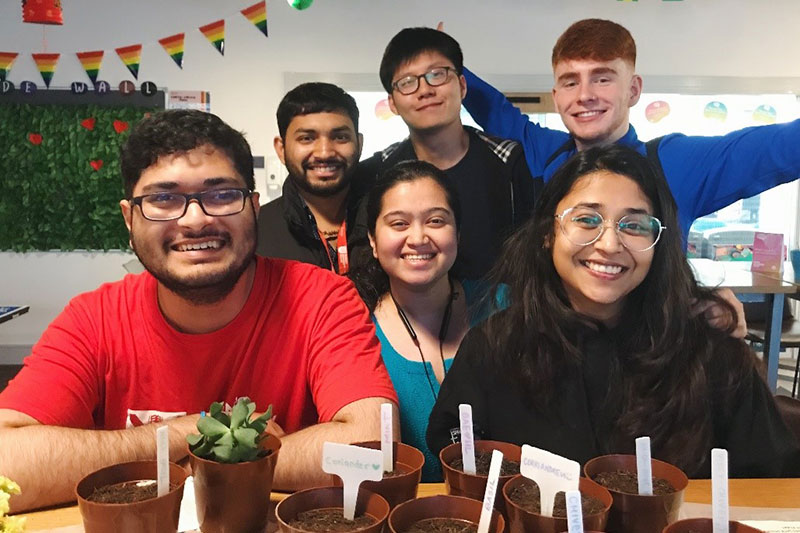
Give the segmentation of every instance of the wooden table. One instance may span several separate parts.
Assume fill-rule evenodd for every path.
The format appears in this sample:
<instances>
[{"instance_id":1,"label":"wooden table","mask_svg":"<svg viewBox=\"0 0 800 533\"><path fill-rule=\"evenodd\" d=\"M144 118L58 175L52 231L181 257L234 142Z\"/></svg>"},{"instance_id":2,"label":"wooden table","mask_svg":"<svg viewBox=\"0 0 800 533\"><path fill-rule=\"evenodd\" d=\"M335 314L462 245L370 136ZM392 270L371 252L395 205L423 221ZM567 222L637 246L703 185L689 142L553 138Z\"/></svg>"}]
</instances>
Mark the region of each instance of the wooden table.
<instances>
[{"instance_id":1,"label":"wooden table","mask_svg":"<svg viewBox=\"0 0 800 533\"><path fill-rule=\"evenodd\" d=\"M729 501L731 506L742 507L787 508L797 508L800 504L800 477L791 479L730 479L729 484ZM73 506L28 513L26 531L45 530L82 524L77 506ZM711 504L711 480L690 480L684 498L685 502ZM445 493L444 483L422 483L418 491L418 498ZM273 501L278 501L284 498L286 494L274 493L272 497Z\"/></svg>"},{"instance_id":2,"label":"wooden table","mask_svg":"<svg viewBox=\"0 0 800 533\"><path fill-rule=\"evenodd\" d=\"M796 295L800 289L800 285L788 282L779 275L754 272L749 271L750 262L737 262L715 261L708 259L688 259L689 263L693 270L697 281L700 285L711 288L728 288L738 294L763 294L767 303L767 308L764 350L764 357L767 368L767 381L773 393L777 390L778 362L780 350L780 338L785 295Z\"/></svg>"}]
</instances>

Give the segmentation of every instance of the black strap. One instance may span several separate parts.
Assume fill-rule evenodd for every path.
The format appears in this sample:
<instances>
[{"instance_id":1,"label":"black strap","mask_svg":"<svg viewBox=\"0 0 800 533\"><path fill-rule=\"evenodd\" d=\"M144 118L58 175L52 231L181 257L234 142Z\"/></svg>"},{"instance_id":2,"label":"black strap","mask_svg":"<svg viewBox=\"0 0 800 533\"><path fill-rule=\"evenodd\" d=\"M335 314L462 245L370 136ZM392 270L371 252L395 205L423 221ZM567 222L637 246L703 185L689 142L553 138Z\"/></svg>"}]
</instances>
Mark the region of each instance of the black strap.
<instances>
[{"instance_id":1,"label":"black strap","mask_svg":"<svg viewBox=\"0 0 800 533\"><path fill-rule=\"evenodd\" d=\"M559 156L563 153L568 152L576 148L575 140L571 135L570 138L564 143L554 152L551 155L545 162L544 168L546 168Z\"/></svg>"},{"instance_id":2,"label":"black strap","mask_svg":"<svg viewBox=\"0 0 800 533\"><path fill-rule=\"evenodd\" d=\"M653 169L660 178L666 181L666 178L660 160L658 153L658 148L663 136L649 140L645 143L646 151L646 156Z\"/></svg>"}]
</instances>

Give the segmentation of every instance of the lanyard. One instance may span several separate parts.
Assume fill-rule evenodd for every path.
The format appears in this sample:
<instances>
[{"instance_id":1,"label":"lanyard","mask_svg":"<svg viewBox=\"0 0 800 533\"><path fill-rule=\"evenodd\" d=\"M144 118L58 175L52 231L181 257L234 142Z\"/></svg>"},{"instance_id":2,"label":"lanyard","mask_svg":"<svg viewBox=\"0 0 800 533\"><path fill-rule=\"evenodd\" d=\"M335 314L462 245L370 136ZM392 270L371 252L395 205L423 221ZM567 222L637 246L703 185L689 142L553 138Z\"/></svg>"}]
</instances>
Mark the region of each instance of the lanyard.
<instances>
[{"instance_id":1,"label":"lanyard","mask_svg":"<svg viewBox=\"0 0 800 533\"><path fill-rule=\"evenodd\" d=\"M343 222L339 229L337 236L335 250L337 254L338 269L338 273L342 275L347 274L349 267L349 257L347 244L346 227L346 222ZM330 246L323 233L318 230L319 235L322 242L325 247L327 256L331 265L331 269L336 271L330 257L329 250Z\"/></svg>"}]
</instances>

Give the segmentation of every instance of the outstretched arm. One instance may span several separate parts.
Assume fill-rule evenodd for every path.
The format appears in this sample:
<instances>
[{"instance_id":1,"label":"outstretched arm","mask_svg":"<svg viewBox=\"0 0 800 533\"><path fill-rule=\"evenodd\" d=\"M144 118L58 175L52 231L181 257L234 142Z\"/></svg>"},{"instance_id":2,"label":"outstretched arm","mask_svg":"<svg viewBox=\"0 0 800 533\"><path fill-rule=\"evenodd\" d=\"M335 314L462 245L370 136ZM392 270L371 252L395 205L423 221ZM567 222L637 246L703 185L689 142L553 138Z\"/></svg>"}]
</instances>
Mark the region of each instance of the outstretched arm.
<instances>
[{"instance_id":1,"label":"outstretched arm","mask_svg":"<svg viewBox=\"0 0 800 533\"><path fill-rule=\"evenodd\" d=\"M74 500L74 487L81 478L91 472L109 465L131 461L156 459L155 432L160 425L169 425L170 460L178 461L186 455L186 435L195 431L197 415L186 416L160 423L146 425L124 430L90 430L41 425L33 418L18 411L0 408L0 473L19 483L22 493L11 498L10 503L12 513L66 502Z\"/></svg>"},{"instance_id":2,"label":"outstretched arm","mask_svg":"<svg viewBox=\"0 0 800 533\"><path fill-rule=\"evenodd\" d=\"M321 467L323 442L351 443L380 440L380 405L391 400L374 397L355 401L342 407L330 422L318 424L281 437L282 442L274 479L274 488L281 490L295 490L330 484L330 475L323 472ZM399 438L399 417L396 405L392 402L393 407L394 435Z\"/></svg>"}]
</instances>

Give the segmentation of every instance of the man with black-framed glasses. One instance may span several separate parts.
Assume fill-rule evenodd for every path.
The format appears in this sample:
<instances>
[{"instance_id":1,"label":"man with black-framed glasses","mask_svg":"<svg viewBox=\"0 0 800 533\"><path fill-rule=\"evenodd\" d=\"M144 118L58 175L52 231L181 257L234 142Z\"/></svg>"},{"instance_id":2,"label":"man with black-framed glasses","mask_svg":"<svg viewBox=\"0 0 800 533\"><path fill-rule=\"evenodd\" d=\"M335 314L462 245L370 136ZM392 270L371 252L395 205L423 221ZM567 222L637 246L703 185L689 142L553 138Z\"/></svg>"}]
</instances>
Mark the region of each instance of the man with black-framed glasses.
<instances>
[{"instance_id":1,"label":"man with black-framed glasses","mask_svg":"<svg viewBox=\"0 0 800 533\"><path fill-rule=\"evenodd\" d=\"M460 230L458 260L453 270L457 276L473 279L483 278L494 262L506 237L527 218L533 206L537 184L531 177L524 159L522 148L518 143L490 136L461 124L461 103L466 94L466 82L462 74L463 58L459 44L449 35L430 28L405 28L393 37L386 47L380 66L380 80L388 94L389 107L409 126L409 138L392 145L361 163L361 171L377 174L400 161L418 159L426 161L443 170L451 178L458 189L462 210L465 214Z\"/></svg>"},{"instance_id":2,"label":"man with black-framed glasses","mask_svg":"<svg viewBox=\"0 0 800 533\"><path fill-rule=\"evenodd\" d=\"M216 116L198 111L172 110L144 119L133 131L120 152L126 199L119 201L132 247L147 271L75 297L44 333L18 375L0 395L0 472L18 481L24 493L11 499L12 510L19 511L74 500L73 487L82 476L105 465L155 457L155 426L169 425L171 460L186 456L186 435L194 432L198 414L216 400L233 405L238 397L249 396L261 411L272 405L276 419L267 430L283 439L275 476L276 488L295 489L325 484L329 479L319 467L323 441L370 441L379 438L380 404L397 399L380 357L379 345L365 306L349 281L311 265L256 256L258 195L254 190L252 155L246 139Z\"/></svg>"}]
</instances>

